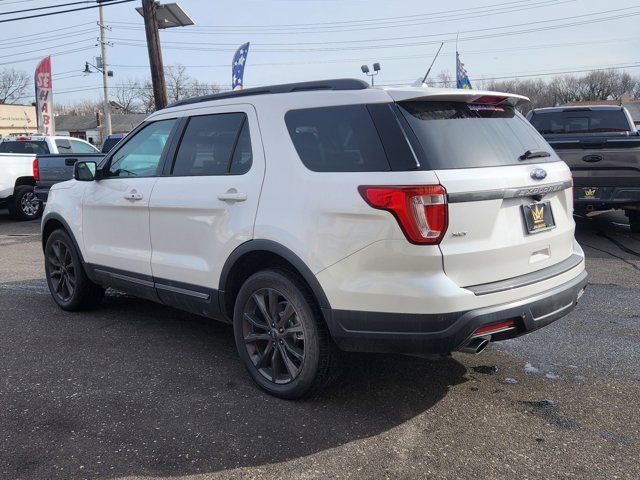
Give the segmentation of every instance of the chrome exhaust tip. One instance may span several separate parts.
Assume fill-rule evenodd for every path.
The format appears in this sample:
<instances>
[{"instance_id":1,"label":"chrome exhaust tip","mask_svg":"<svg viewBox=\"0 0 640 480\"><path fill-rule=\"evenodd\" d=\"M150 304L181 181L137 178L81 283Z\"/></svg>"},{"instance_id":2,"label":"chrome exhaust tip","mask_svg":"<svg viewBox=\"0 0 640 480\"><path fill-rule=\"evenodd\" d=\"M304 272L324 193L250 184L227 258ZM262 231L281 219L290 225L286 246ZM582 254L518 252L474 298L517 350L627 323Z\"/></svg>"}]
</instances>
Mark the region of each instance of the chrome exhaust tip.
<instances>
[{"instance_id":1,"label":"chrome exhaust tip","mask_svg":"<svg viewBox=\"0 0 640 480\"><path fill-rule=\"evenodd\" d=\"M486 337L474 337L465 345L458 350L461 352L471 354L478 354L482 352L489 344L490 340Z\"/></svg>"}]
</instances>

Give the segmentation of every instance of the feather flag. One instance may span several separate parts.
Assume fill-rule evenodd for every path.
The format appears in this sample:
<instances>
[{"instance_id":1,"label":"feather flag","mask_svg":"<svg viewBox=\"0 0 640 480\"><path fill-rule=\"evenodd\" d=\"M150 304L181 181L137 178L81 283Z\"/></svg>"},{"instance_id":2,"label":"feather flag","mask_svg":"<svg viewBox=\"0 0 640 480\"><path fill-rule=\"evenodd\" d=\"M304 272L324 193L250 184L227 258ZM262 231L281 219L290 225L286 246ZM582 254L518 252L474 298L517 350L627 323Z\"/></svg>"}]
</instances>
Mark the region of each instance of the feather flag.
<instances>
[{"instance_id":1,"label":"feather flag","mask_svg":"<svg viewBox=\"0 0 640 480\"><path fill-rule=\"evenodd\" d=\"M244 70L247 58L250 43L248 42L241 45L236 51L233 58L232 67L232 90L241 90L243 87L243 80Z\"/></svg>"},{"instance_id":2,"label":"feather flag","mask_svg":"<svg viewBox=\"0 0 640 480\"><path fill-rule=\"evenodd\" d=\"M468 74L463 64L460 59L459 52L456 51L456 69L457 89L472 89L472 87L469 79Z\"/></svg>"}]
</instances>

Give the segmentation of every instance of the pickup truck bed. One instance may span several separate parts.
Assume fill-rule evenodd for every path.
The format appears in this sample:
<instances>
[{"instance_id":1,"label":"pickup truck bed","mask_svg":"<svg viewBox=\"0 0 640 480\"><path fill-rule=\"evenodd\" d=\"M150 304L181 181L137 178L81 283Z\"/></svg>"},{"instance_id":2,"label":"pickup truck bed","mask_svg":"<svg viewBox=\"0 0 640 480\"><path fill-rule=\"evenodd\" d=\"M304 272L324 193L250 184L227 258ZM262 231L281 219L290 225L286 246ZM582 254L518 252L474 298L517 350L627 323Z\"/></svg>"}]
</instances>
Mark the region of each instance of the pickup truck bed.
<instances>
[{"instance_id":1,"label":"pickup truck bed","mask_svg":"<svg viewBox=\"0 0 640 480\"><path fill-rule=\"evenodd\" d=\"M43 202L47 201L49 190L54 184L72 179L73 177L74 166L77 161L95 161L99 163L105 155L97 152L96 154L76 154L72 155L66 154L43 154L36 157L38 167L39 177L35 188L35 192L39 200Z\"/></svg>"}]
</instances>

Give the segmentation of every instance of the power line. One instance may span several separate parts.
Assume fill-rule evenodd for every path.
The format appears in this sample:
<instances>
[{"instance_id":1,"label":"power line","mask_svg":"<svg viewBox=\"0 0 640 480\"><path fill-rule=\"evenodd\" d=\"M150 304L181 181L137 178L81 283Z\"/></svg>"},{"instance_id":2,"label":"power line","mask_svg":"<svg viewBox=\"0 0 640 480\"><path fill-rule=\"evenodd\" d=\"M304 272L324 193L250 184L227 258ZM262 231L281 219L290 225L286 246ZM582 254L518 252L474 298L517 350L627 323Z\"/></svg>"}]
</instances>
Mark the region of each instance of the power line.
<instances>
[{"instance_id":1,"label":"power line","mask_svg":"<svg viewBox=\"0 0 640 480\"><path fill-rule=\"evenodd\" d=\"M15 10L17 11L0 12L0 15L7 15L11 14L28 12L33 11L37 11L74 5L92 3L94 3L90 0L80 1L62 4L47 6L38 7L27 9Z\"/></svg>"},{"instance_id":2,"label":"power line","mask_svg":"<svg viewBox=\"0 0 640 480\"><path fill-rule=\"evenodd\" d=\"M579 46L598 44L602 45L606 44L640 40L640 37L627 37L602 41L601 40L584 42L564 43L530 45L527 47L514 47L510 48L470 51L465 51L466 56L482 54L490 54L502 52L531 50L549 48L555 48ZM278 62L252 63L250 68L261 67L270 67L300 65L327 64L328 63L359 63L366 60L362 57L358 58L329 59L287 62ZM377 60L386 61L414 59L427 59L431 57L431 53L404 56L376 57ZM127 69L148 69L150 65L111 64L113 68ZM228 63L220 64L196 65L182 65L188 68L230 68ZM445 53L440 56L452 56L456 53Z\"/></svg>"},{"instance_id":3,"label":"power line","mask_svg":"<svg viewBox=\"0 0 640 480\"><path fill-rule=\"evenodd\" d=\"M85 23L79 24L67 27L56 28L56 29L34 33L29 34L20 36L13 36L9 39L4 40L0 39L0 44L4 44L4 42L11 42L17 39L38 37L42 35L46 35L51 33L55 33L59 32L63 30L70 30L79 27L89 25L94 25L94 22L87 22Z\"/></svg>"},{"instance_id":4,"label":"power line","mask_svg":"<svg viewBox=\"0 0 640 480\"><path fill-rule=\"evenodd\" d=\"M23 54L39 52L42 52L42 48L38 48L38 49L26 51L22 51L18 53L11 54L0 56L0 59L4 59L8 57L22 56ZM68 42L63 44L55 45L50 46L49 48L54 48L65 47L71 45L87 42L93 39L83 39L78 41L72 42Z\"/></svg>"},{"instance_id":5,"label":"power line","mask_svg":"<svg viewBox=\"0 0 640 480\"><path fill-rule=\"evenodd\" d=\"M95 32L95 27L90 29L85 29L74 33L70 33L56 36L51 36L46 38L33 40L35 41L26 42L23 40L18 40L14 42L8 43L4 43L0 42L0 46L7 48L11 47L16 46L24 47L42 43L49 43L53 41L85 35L91 32Z\"/></svg>"},{"instance_id":6,"label":"power line","mask_svg":"<svg viewBox=\"0 0 640 480\"><path fill-rule=\"evenodd\" d=\"M79 11L96 8L100 7L102 5L107 6L131 2L135 0L111 0L107 3L105 0L101 0L97 5L90 6L64 10L21 17L12 18L10 19L0 20L0 23L4 23L11 22L28 19L44 17L65 13Z\"/></svg>"},{"instance_id":7,"label":"power line","mask_svg":"<svg viewBox=\"0 0 640 480\"><path fill-rule=\"evenodd\" d=\"M296 42L296 45L341 45L337 47L305 48L260 48L260 46L275 47L288 47L291 43L253 43L252 52L296 52L350 50L364 50L426 45L439 43L443 41L448 43L454 41L456 36L460 33L470 33L485 32L522 26L527 26L594 16L608 13L626 11L626 13L580 21L512 31L491 33L460 38L464 40L482 39L536 32L595 23L640 15L640 11L630 12L628 8L622 8L560 18L556 19L492 27L455 32L411 36L361 40L350 40L315 42ZM202 42L164 41L165 48L169 49L205 51L229 51L229 48L198 47ZM415 41L411 43L403 43L375 45L374 42L440 37L450 35L451 39L426 41ZM112 40L121 41L123 45L140 47L145 45L125 42L140 42L140 40L124 38L113 38ZM237 43L214 43L213 46L235 48ZM353 46L344 46L349 44L365 42L365 45ZM190 45L181 49L179 45ZM640 7L630 7L636 9Z\"/></svg>"},{"instance_id":8,"label":"power line","mask_svg":"<svg viewBox=\"0 0 640 480\"><path fill-rule=\"evenodd\" d=\"M493 9L484 9L480 12L446 15L432 21L423 21L435 17L421 15L396 18L407 18L407 20L397 20L359 25L364 28L353 28L348 26L336 25L310 29L306 28L301 30L296 27L287 28L283 31L282 27L255 27L250 30L251 35L276 35L309 34L363 31L374 29L406 27L461 20L471 18L476 18L540 8L575 2L577 0L546 0L524 6L518 5ZM191 33L205 35L227 35L231 33L239 33L246 34L248 30L235 30L236 27L214 26L194 26L186 30L176 30L172 33L187 34ZM115 25L136 25L134 26L119 26L116 28L138 30L142 28L139 24L131 22L111 22Z\"/></svg>"},{"instance_id":9,"label":"power line","mask_svg":"<svg viewBox=\"0 0 640 480\"><path fill-rule=\"evenodd\" d=\"M54 57L89 50L95 49L95 45L90 46L86 46L81 48L64 51L59 52L49 53L48 56ZM15 65L15 64L28 62L36 60L41 60L43 56L35 56L37 57L23 58L25 59L16 60L0 63L0 66L11 65Z\"/></svg>"}]
</instances>

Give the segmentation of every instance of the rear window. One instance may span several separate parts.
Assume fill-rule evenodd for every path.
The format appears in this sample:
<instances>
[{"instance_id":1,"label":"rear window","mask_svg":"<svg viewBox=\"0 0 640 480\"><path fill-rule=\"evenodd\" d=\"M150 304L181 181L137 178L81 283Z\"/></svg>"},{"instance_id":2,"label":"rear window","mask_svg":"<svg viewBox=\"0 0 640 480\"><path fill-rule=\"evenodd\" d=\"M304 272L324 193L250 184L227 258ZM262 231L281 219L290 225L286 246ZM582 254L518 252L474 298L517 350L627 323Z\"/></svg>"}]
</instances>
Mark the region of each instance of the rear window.
<instances>
[{"instance_id":1,"label":"rear window","mask_svg":"<svg viewBox=\"0 0 640 480\"><path fill-rule=\"evenodd\" d=\"M50 153L46 141L4 141L0 143L0 153L30 154L46 154Z\"/></svg>"},{"instance_id":2,"label":"rear window","mask_svg":"<svg viewBox=\"0 0 640 480\"><path fill-rule=\"evenodd\" d=\"M298 154L304 165L312 171L323 172L365 172L390 170L386 155L366 105L340 106L316 108L288 111L284 118L291 138Z\"/></svg>"},{"instance_id":3,"label":"rear window","mask_svg":"<svg viewBox=\"0 0 640 480\"><path fill-rule=\"evenodd\" d=\"M553 161L555 157L541 157L523 161L519 158L528 150L543 150L552 153L551 148L526 119L511 106L474 104L455 102L410 101L398 103L399 109L417 138L420 161L422 168L432 170L500 166Z\"/></svg>"},{"instance_id":4,"label":"rear window","mask_svg":"<svg viewBox=\"0 0 640 480\"><path fill-rule=\"evenodd\" d=\"M627 117L622 110L568 110L559 112L534 112L531 118L532 125L542 134L568 134L622 132L627 132L630 128Z\"/></svg>"}]
</instances>

